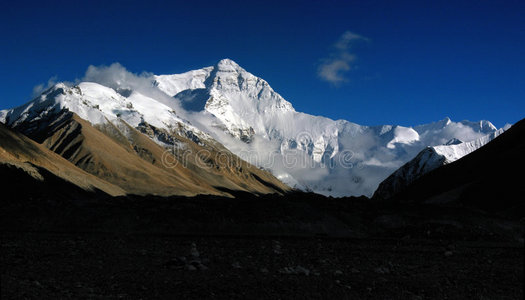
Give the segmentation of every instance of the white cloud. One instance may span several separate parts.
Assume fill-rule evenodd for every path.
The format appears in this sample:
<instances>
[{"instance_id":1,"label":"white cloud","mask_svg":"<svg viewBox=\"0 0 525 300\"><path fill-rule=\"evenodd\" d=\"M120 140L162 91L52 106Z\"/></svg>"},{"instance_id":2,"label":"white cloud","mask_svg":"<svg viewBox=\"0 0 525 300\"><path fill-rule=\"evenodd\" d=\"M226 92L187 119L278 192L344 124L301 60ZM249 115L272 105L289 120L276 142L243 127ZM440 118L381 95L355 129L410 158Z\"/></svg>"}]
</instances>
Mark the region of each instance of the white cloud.
<instances>
[{"instance_id":1,"label":"white cloud","mask_svg":"<svg viewBox=\"0 0 525 300\"><path fill-rule=\"evenodd\" d=\"M356 58L355 54L352 53L354 44L358 42L367 41L369 40L362 36L349 31L346 31L333 46L335 50L328 57L321 60L321 63L318 68L318 75L321 79L329 82L335 85L345 82L348 80L346 76L347 72L353 69Z\"/></svg>"},{"instance_id":2,"label":"white cloud","mask_svg":"<svg viewBox=\"0 0 525 300\"><path fill-rule=\"evenodd\" d=\"M80 81L94 82L111 88L117 91L124 90L136 91L136 92L154 99L174 109L180 117L185 117L185 112L181 107L179 102L163 92L153 84L154 80L152 73L144 72L140 74L136 74L129 71L119 63L114 63L109 66L96 66L90 65L87 70L84 77Z\"/></svg>"},{"instance_id":3,"label":"white cloud","mask_svg":"<svg viewBox=\"0 0 525 300\"><path fill-rule=\"evenodd\" d=\"M48 83L42 83L37 85L33 87L32 96L33 98L38 96L43 92L49 88L53 86L57 83L57 76L52 76L54 77L49 78L47 82Z\"/></svg>"}]
</instances>

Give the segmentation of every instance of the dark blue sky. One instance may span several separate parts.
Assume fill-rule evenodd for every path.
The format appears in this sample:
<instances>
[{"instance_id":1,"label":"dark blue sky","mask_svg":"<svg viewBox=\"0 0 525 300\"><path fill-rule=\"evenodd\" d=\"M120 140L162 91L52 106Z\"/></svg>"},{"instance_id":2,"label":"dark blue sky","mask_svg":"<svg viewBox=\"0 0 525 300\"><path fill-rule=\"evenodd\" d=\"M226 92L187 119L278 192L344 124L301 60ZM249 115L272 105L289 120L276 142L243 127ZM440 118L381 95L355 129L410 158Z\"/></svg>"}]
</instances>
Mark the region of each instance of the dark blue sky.
<instances>
[{"instance_id":1,"label":"dark blue sky","mask_svg":"<svg viewBox=\"0 0 525 300\"><path fill-rule=\"evenodd\" d=\"M417 1L411 2L389 1L289 1L284 4L280 1L112 1L68 1L4 1L0 6L0 108L7 108L27 102L31 97L33 87L55 77L59 81L80 79L89 65L101 65L119 62L132 72L148 71L157 74L177 73L214 64L222 58L231 58L252 73L267 80L273 88L293 104L296 110L337 119L345 119L365 125L388 124L416 125L438 120L448 116L455 120L472 120L487 119L499 126L517 121L525 116L525 1ZM332 66L337 82L324 80L318 73L325 66ZM345 31L360 36L341 47ZM350 70L336 69L341 60Z\"/></svg>"}]
</instances>

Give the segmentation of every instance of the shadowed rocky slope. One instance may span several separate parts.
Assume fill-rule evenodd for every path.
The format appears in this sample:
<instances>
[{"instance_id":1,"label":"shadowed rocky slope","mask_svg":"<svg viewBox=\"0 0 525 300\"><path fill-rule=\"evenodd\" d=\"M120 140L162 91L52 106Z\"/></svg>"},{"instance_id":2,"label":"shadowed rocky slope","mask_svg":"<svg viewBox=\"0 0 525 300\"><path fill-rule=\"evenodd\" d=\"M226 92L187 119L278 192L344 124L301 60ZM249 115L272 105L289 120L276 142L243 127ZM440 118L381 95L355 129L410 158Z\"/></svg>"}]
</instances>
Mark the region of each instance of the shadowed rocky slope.
<instances>
[{"instance_id":1,"label":"shadowed rocky slope","mask_svg":"<svg viewBox=\"0 0 525 300\"><path fill-rule=\"evenodd\" d=\"M525 120L522 120L488 144L455 162L441 167L425 175L411 184L407 189L390 200L394 202L406 202L429 203L451 205L464 205L494 212L494 211L505 212L512 215L523 217L525 188L521 175L525 169Z\"/></svg>"}]
</instances>

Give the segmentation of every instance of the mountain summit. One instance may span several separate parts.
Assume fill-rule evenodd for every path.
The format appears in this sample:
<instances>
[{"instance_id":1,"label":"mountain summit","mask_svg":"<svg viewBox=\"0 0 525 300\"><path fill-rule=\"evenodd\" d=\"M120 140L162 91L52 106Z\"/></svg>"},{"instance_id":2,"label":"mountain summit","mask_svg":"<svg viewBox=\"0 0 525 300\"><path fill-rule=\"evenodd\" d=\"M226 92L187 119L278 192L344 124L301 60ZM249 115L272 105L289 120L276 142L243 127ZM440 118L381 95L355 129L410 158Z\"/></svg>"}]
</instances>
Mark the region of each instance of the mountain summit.
<instances>
[{"instance_id":1,"label":"mountain summit","mask_svg":"<svg viewBox=\"0 0 525 300\"><path fill-rule=\"evenodd\" d=\"M267 172L251 165L236 156L207 134L201 131L178 116L174 109L160 102L135 90L122 90L110 88L93 82L82 82L74 86L68 86L62 83L57 84L26 104L16 108L0 112L0 119L8 126L22 133L71 162L77 167L107 182L120 188L129 194L155 194L164 196L208 194L227 195L223 190L244 191L260 194L285 192L290 189Z\"/></svg>"},{"instance_id":2,"label":"mountain summit","mask_svg":"<svg viewBox=\"0 0 525 300\"><path fill-rule=\"evenodd\" d=\"M272 89L266 81L251 74L230 59L223 59L214 66L176 75L167 75L155 76L155 84L164 92L178 100L187 111L207 111L218 119L220 126L224 126L229 133L239 139L250 141L255 132L261 132L265 130L267 118L272 115L276 118L281 118L283 114L295 111L292 105Z\"/></svg>"},{"instance_id":3,"label":"mountain summit","mask_svg":"<svg viewBox=\"0 0 525 300\"><path fill-rule=\"evenodd\" d=\"M215 66L217 71L223 71L227 72L229 71L234 72L238 72L245 71L241 66L234 61L228 58L227 58L220 60Z\"/></svg>"},{"instance_id":4,"label":"mountain summit","mask_svg":"<svg viewBox=\"0 0 525 300\"><path fill-rule=\"evenodd\" d=\"M382 180L426 147L444 144L453 139L464 141L474 140L497 130L489 121L471 122L453 122L449 118L433 123L411 127L388 125L369 127L342 120L336 121L326 118L296 112L291 103L274 91L266 81L248 72L230 59L223 59L213 66L180 74L154 76L155 85L172 97L186 109L195 113L193 124L211 135L243 158L255 160L256 164L269 169L282 180L292 186L334 196L351 195L371 195Z\"/></svg>"},{"instance_id":5,"label":"mountain summit","mask_svg":"<svg viewBox=\"0 0 525 300\"><path fill-rule=\"evenodd\" d=\"M201 174L199 184L214 182L212 185L269 192L287 189L282 183L264 174L266 169L289 186L333 196L356 195L372 195L380 182L427 147L443 145L455 139L466 143L497 131L489 121L468 122L454 122L447 118L438 122L410 127L393 125L365 126L342 120L335 120L298 112L263 79L251 74L232 60L224 58L215 65L179 74L154 75L149 78L140 77L121 69L119 76L108 76L106 69L93 67L87 81L71 86L61 83L54 86L32 101L20 107L0 112L0 121L44 142L57 122L56 118L69 111L98 129L104 128L106 135L123 140L127 139L133 149L135 141L129 137L131 128L146 136L157 145L178 155L189 149L205 149L215 153L228 153L228 157L238 157L258 167L246 174L247 165L234 165L227 177L219 165L203 159L216 170L217 177L213 180L194 164L190 169ZM256 184L242 187L243 178ZM219 182L227 178L236 184Z\"/></svg>"}]
</instances>

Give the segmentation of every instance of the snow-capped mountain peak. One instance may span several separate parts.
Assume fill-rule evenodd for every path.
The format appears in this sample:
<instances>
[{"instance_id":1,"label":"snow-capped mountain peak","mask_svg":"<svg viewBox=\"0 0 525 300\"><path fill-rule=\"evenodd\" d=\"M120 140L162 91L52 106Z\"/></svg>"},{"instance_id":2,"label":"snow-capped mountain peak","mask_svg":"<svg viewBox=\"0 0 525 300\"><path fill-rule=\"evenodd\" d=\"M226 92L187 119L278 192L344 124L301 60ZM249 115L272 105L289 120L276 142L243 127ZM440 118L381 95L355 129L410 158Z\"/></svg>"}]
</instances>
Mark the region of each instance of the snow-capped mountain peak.
<instances>
[{"instance_id":1,"label":"snow-capped mountain peak","mask_svg":"<svg viewBox=\"0 0 525 300\"><path fill-rule=\"evenodd\" d=\"M343 120L338 121L296 112L291 103L282 98L266 81L250 73L230 59L223 59L213 66L177 75L165 75L155 76L156 85L182 105L186 110L191 111L198 117L197 122L231 150L241 156L245 153L255 153L261 165L273 170L275 175L281 178L292 178L288 182L298 186L307 187L317 192L334 195L371 195L380 181L427 146L441 145L454 138L466 141L473 140L496 130L488 121L474 122L454 122L448 117L438 122L412 127L389 125L369 127L351 123ZM293 161L302 166L286 166L291 153L295 154ZM232 137L241 143L234 142L226 136ZM276 158L285 162L276 162Z\"/></svg>"},{"instance_id":2,"label":"snow-capped mountain peak","mask_svg":"<svg viewBox=\"0 0 525 300\"><path fill-rule=\"evenodd\" d=\"M202 89L207 91L203 96L207 96L209 101L212 95L217 100L223 93L242 93L244 97L237 97L231 101L231 103L240 102L244 100L249 100L246 106L254 106L258 108L268 108L268 107L285 110L294 110L292 105L273 90L265 80L254 75L248 72L231 59L222 59L214 66L209 67L180 74L170 75L154 75L155 85L167 94L175 97L180 93L184 91L194 91ZM186 97L188 93L186 93L177 98L182 98ZM243 105L236 104L238 107ZM204 110L205 106L200 109Z\"/></svg>"},{"instance_id":3,"label":"snow-capped mountain peak","mask_svg":"<svg viewBox=\"0 0 525 300\"><path fill-rule=\"evenodd\" d=\"M217 71L230 72L245 72L245 70L238 64L232 60L228 58L227 58L220 60L216 65L216 67Z\"/></svg>"},{"instance_id":4,"label":"snow-capped mountain peak","mask_svg":"<svg viewBox=\"0 0 525 300\"><path fill-rule=\"evenodd\" d=\"M363 126L343 120L334 121L328 118L298 112L263 79L252 74L230 59L223 59L215 65L179 74L159 75L140 79L145 80L136 90L133 84L119 81L133 79L133 74L115 77L119 82L107 82L107 76L97 81L97 72L88 80L100 83L84 82L72 87L60 84L45 92L33 101L19 108L7 111L0 111L0 120L10 123L25 117L36 120L54 111L66 108L94 124L122 120L136 128L145 123L166 131L179 129L198 139L215 139L235 154L262 168L268 169L291 185L334 196L351 195L372 195L378 184L399 167L416 156L422 150L429 146L443 145L453 139L470 142L497 130L489 121L471 122L465 121L455 122L447 118L437 122L411 127L393 125ZM161 136L155 137L159 143Z\"/></svg>"},{"instance_id":5,"label":"snow-capped mountain peak","mask_svg":"<svg viewBox=\"0 0 525 300\"><path fill-rule=\"evenodd\" d=\"M201 139L211 139L209 135L196 128L178 116L172 108L152 98L135 91L129 90L118 92L114 89L92 82L82 82L71 87L63 83L56 84L28 103L14 109L1 111L4 121L8 126L15 127L19 124L36 124L41 120L65 110L75 113L80 117L94 125L113 123L121 120L136 128L144 124L148 124L160 129L170 131L174 130L190 132Z\"/></svg>"},{"instance_id":6,"label":"snow-capped mountain peak","mask_svg":"<svg viewBox=\"0 0 525 300\"><path fill-rule=\"evenodd\" d=\"M268 118L272 118L283 113L295 111L292 105L273 90L266 81L248 72L230 59L223 59L213 66L177 75L162 75L154 77L156 86L167 94L178 100L186 110L194 112L207 112L215 117L214 126L224 128L233 136L249 142L255 134L269 135L266 131L268 123Z\"/></svg>"}]
</instances>

